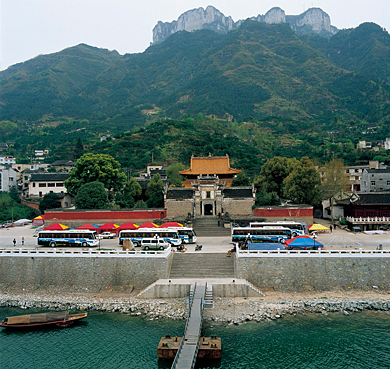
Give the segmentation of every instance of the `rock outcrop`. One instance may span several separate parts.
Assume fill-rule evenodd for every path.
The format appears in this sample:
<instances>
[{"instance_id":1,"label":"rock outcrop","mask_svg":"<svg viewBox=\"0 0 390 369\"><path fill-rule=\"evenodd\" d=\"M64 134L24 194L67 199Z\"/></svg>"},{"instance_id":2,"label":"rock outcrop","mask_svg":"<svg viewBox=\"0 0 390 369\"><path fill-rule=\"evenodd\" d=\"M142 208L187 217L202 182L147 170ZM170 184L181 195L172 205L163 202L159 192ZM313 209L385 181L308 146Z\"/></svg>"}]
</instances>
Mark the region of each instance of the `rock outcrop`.
<instances>
[{"instance_id":1,"label":"rock outcrop","mask_svg":"<svg viewBox=\"0 0 390 369\"><path fill-rule=\"evenodd\" d=\"M235 23L230 16L228 17L212 6L208 6L205 10L201 8L190 10L180 15L177 21L163 23L159 21L153 30L153 43L159 43L163 41L172 34L181 31L186 31L190 32L195 30L208 29L224 34L239 26L244 20L240 20ZM278 7L274 7L268 11L265 15L259 15L250 19L271 24L286 23L298 34L319 34L325 36L329 36L338 32L337 28L332 26L329 15L319 8L311 8L299 15L286 15L284 11Z\"/></svg>"},{"instance_id":2,"label":"rock outcrop","mask_svg":"<svg viewBox=\"0 0 390 369\"><path fill-rule=\"evenodd\" d=\"M201 8L190 10L180 15L177 21L162 23L164 22L159 21L153 30L153 43L158 43L163 41L172 34L183 30L189 32L201 29L210 29L224 34L235 28L235 23L231 17L225 17L219 10L209 5L205 10Z\"/></svg>"}]
</instances>

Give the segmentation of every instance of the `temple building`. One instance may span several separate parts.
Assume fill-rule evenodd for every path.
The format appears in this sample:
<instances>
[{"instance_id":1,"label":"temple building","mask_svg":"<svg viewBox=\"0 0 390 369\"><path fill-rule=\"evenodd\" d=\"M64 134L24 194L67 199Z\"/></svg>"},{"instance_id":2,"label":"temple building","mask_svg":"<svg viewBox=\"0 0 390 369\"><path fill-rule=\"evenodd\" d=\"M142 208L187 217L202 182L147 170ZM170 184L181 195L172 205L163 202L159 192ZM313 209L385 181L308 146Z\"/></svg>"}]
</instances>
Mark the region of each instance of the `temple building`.
<instances>
[{"instance_id":1,"label":"temple building","mask_svg":"<svg viewBox=\"0 0 390 369\"><path fill-rule=\"evenodd\" d=\"M226 187L230 187L234 177L242 171L238 169L234 169L230 167L230 159L228 155L220 157L213 157L210 155L207 157L191 157L190 169L181 171L178 173L186 177L186 179L182 184L183 186L188 188L193 186L193 182L194 183L202 179L202 177L206 177L218 179L220 183Z\"/></svg>"},{"instance_id":2,"label":"temple building","mask_svg":"<svg viewBox=\"0 0 390 369\"><path fill-rule=\"evenodd\" d=\"M252 208L255 202L255 191L253 186L243 187L230 187L234 178L242 170L230 168L230 163L229 156L219 157L212 157L211 155L207 157L191 157L191 162L190 169L178 172L187 178L181 184L185 187L177 188L167 187L165 193L165 204L168 218L176 218L185 217L189 215L193 217L202 217L206 216L215 217L227 213L231 216L247 216L252 214Z\"/></svg>"}]
</instances>

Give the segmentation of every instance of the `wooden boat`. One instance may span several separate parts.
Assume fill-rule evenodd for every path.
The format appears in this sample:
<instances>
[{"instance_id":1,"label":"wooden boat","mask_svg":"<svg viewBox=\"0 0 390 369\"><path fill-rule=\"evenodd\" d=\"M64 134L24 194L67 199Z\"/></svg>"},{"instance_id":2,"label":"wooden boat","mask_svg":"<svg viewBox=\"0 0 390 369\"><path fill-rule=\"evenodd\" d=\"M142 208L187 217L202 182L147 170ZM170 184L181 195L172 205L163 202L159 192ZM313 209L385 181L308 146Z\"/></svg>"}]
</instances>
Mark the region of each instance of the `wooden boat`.
<instances>
[{"instance_id":1,"label":"wooden boat","mask_svg":"<svg viewBox=\"0 0 390 369\"><path fill-rule=\"evenodd\" d=\"M46 326L51 325L55 325L59 327L67 327L73 324L74 322L87 317L87 313L83 313L70 315L68 310L61 312L54 312L35 314L8 317L1 322L0 326L8 328L26 328Z\"/></svg>"}]
</instances>

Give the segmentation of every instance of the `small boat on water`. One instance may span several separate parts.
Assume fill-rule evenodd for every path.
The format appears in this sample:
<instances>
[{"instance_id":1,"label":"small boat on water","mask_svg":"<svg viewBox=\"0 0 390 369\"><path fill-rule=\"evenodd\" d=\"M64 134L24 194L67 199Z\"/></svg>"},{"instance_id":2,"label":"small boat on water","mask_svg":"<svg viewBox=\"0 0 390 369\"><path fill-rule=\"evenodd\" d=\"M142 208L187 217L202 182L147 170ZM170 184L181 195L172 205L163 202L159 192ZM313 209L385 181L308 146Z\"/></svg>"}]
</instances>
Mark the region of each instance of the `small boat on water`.
<instances>
[{"instance_id":1,"label":"small boat on water","mask_svg":"<svg viewBox=\"0 0 390 369\"><path fill-rule=\"evenodd\" d=\"M51 325L55 325L59 327L67 327L73 324L74 322L87 317L87 313L82 313L70 315L68 310L61 312L54 312L34 314L24 315L18 316L8 317L3 320L0 325L1 327L12 328L27 328L45 326Z\"/></svg>"}]
</instances>

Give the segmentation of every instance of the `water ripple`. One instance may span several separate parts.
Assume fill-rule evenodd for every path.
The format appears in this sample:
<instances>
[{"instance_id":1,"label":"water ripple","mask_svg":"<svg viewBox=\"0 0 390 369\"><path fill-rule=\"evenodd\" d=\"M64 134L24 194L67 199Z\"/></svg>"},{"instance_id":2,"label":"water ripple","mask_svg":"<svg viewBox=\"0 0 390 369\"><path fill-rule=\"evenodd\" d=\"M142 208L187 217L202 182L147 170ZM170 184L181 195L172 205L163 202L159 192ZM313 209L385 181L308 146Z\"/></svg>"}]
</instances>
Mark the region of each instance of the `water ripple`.
<instances>
[{"instance_id":1,"label":"water ripple","mask_svg":"<svg viewBox=\"0 0 390 369\"><path fill-rule=\"evenodd\" d=\"M204 325L204 335L216 334L222 338L222 360L196 364L198 368L235 368L270 368L274 369L297 368L313 369L322 368L390 368L390 362L390 314L371 312L351 315L346 317L341 315L293 317L288 316L275 322L252 323L236 326L212 325L206 321ZM0 369L49 369L66 368L73 369L86 368L170 368L171 362L158 360L156 350L160 338L166 334L181 336L185 322L164 320L152 321L127 315L91 312L87 319L68 329L43 329L28 331L12 331L0 329ZM24 314L20 310L0 308L0 319L10 315Z\"/></svg>"}]
</instances>

